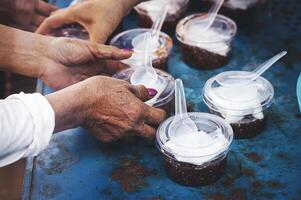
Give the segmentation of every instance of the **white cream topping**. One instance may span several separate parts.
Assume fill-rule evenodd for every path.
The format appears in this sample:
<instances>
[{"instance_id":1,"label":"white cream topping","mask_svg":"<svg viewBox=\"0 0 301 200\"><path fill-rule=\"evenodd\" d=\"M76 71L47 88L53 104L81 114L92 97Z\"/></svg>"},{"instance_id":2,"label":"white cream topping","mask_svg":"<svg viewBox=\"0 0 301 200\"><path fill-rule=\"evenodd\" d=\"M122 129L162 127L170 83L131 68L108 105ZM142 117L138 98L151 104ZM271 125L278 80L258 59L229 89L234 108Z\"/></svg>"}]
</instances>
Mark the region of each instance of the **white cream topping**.
<instances>
[{"instance_id":1,"label":"white cream topping","mask_svg":"<svg viewBox=\"0 0 301 200\"><path fill-rule=\"evenodd\" d=\"M138 5L138 7L146 11L151 19L153 20L151 21L155 21L158 15L162 13L159 12L162 11L163 5L165 5L167 1L169 2L169 7L170 5L167 15L167 17L174 15L176 15L182 7L182 5L186 3L187 1L188 0L152 0L150 1L144 2Z\"/></svg>"},{"instance_id":2,"label":"white cream topping","mask_svg":"<svg viewBox=\"0 0 301 200\"><path fill-rule=\"evenodd\" d=\"M187 31L185 35L185 40L188 40L192 42L195 42L197 46L210 52L224 56L228 55L227 54L230 50L229 42L230 38L228 36L227 32L222 32L221 30L214 28L210 28L204 31L205 30L200 29L196 22L195 24L191 24L187 29Z\"/></svg>"},{"instance_id":3,"label":"white cream topping","mask_svg":"<svg viewBox=\"0 0 301 200\"><path fill-rule=\"evenodd\" d=\"M150 40L146 42L145 40L144 42L144 34L141 34L139 35L133 39L132 44L133 48L133 52L131 57L121 61L124 63L132 67L133 68L139 67L143 67L145 63L144 62L145 58L145 54L144 52L146 48L146 45L148 45L148 51L154 52L152 58L152 60L154 60L158 58L155 51L160 47L160 44L158 40L154 37L150 38Z\"/></svg>"},{"instance_id":4,"label":"white cream topping","mask_svg":"<svg viewBox=\"0 0 301 200\"><path fill-rule=\"evenodd\" d=\"M228 123L234 123L238 122L243 119L247 115L253 115L254 118L259 119L263 119L264 117L261 102L260 95L258 91L258 86L254 83L255 84L250 84L246 86L240 87L222 87L214 88L208 91L209 98L213 99L213 103L224 108L224 109L219 111L223 116Z\"/></svg>"},{"instance_id":5,"label":"white cream topping","mask_svg":"<svg viewBox=\"0 0 301 200\"><path fill-rule=\"evenodd\" d=\"M232 9L240 9L245 10L255 5L258 1L259 0L230 0L226 2L225 1L224 6Z\"/></svg>"},{"instance_id":6,"label":"white cream topping","mask_svg":"<svg viewBox=\"0 0 301 200\"><path fill-rule=\"evenodd\" d=\"M197 165L200 165L204 163L212 161L215 157L221 153L226 150L228 141L223 134L216 135L214 137L202 131L197 133L185 134L184 133L180 135L170 139L165 145L170 151L170 153L174 154L175 158L179 161L185 162Z\"/></svg>"}]
</instances>

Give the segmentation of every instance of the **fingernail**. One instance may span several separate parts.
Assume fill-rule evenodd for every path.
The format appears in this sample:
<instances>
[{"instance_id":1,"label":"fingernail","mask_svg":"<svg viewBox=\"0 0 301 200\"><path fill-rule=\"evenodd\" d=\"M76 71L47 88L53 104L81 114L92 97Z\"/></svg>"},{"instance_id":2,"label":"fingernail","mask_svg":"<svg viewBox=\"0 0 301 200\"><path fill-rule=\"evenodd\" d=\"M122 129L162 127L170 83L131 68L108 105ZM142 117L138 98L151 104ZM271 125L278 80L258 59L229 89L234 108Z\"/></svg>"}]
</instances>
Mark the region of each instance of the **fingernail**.
<instances>
[{"instance_id":1,"label":"fingernail","mask_svg":"<svg viewBox=\"0 0 301 200\"><path fill-rule=\"evenodd\" d=\"M132 53L133 52L132 49L123 49L121 50L127 53Z\"/></svg>"},{"instance_id":2,"label":"fingernail","mask_svg":"<svg viewBox=\"0 0 301 200\"><path fill-rule=\"evenodd\" d=\"M147 88L149 96L152 97L156 96L157 92L158 94L157 90L151 88Z\"/></svg>"}]
</instances>

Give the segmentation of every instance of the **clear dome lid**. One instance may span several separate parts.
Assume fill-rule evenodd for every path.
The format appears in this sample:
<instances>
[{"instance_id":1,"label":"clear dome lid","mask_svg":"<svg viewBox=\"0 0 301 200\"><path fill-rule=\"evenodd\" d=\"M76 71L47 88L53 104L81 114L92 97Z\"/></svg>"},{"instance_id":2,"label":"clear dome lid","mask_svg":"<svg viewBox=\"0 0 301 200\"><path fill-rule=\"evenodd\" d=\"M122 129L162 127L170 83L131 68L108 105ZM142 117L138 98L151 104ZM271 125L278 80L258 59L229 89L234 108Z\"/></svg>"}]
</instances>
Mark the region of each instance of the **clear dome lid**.
<instances>
[{"instance_id":1,"label":"clear dome lid","mask_svg":"<svg viewBox=\"0 0 301 200\"><path fill-rule=\"evenodd\" d=\"M161 124L157 130L156 139L156 143L161 152L162 152L169 157L177 160L183 162L199 165L212 161L221 156L225 155L228 151L233 140L233 131L230 125L222 118L212 114L196 112L192 112L188 114L189 118L194 121L198 129L198 133L184 133L180 135L175 135L169 132L169 128L172 123L174 116L167 119Z\"/></svg>"},{"instance_id":2,"label":"clear dome lid","mask_svg":"<svg viewBox=\"0 0 301 200\"><path fill-rule=\"evenodd\" d=\"M203 91L203 99L206 104L210 109L220 113L229 114L234 115L232 116L250 115L262 112L264 110L270 106L272 102L274 94L274 89L270 82L262 77L258 77L255 81L245 83L245 77L253 74L252 72L240 71L228 71L219 74L209 79L205 84Z\"/></svg>"},{"instance_id":3,"label":"clear dome lid","mask_svg":"<svg viewBox=\"0 0 301 200\"><path fill-rule=\"evenodd\" d=\"M210 44L215 43L227 41L231 41L235 35L237 31L237 27L234 21L222 15L218 15L210 28L206 30L202 30L203 26L198 25L200 24L206 14L207 13L197 13L199 14L194 14L187 17L181 20L178 24L176 30L176 35L177 39L183 43L192 45L193 46L198 46L199 44L210 43Z\"/></svg>"},{"instance_id":4,"label":"clear dome lid","mask_svg":"<svg viewBox=\"0 0 301 200\"><path fill-rule=\"evenodd\" d=\"M157 92L156 96L146 102L145 103L151 106L158 107L160 107L172 101L174 98L175 81L173 77L167 73L157 69L155 69L157 73L158 77L156 84L152 86L152 88L157 90ZM113 77L118 79L127 81L127 82L131 83L131 77L135 70L133 68L129 68L124 70L123 70L115 74Z\"/></svg>"},{"instance_id":5,"label":"clear dome lid","mask_svg":"<svg viewBox=\"0 0 301 200\"><path fill-rule=\"evenodd\" d=\"M145 50L140 47L144 45L139 43L143 43L143 40L138 40L136 39L140 37L137 35L141 35L150 31L150 29L136 28L138 29L132 29L121 33L117 35L111 40L110 45L115 46L121 49L130 49L134 51L132 56L128 59L121 61L129 65L132 67L139 67L144 65L144 62ZM172 48L173 44L172 39L166 34L162 32L160 32L159 39L158 43L154 44L151 44L152 48L153 49L148 49L149 53L153 55L152 56L153 60L164 58L166 58L169 54Z\"/></svg>"}]
</instances>

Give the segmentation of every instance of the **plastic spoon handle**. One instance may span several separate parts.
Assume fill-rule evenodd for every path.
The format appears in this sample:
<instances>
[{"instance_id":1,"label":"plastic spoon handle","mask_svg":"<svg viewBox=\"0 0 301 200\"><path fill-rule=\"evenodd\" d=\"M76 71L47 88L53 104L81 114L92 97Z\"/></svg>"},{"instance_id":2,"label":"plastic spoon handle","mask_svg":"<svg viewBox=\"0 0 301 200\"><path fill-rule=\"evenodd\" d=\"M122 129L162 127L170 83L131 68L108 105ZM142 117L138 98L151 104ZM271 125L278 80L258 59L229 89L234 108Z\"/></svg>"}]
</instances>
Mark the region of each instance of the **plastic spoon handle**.
<instances>
[{"instance_id":1,"label":"plastic spoon handle","mask_svg":"<svg viewBox=\"0 0 301 200\"><path fill-rule=\"evenodd\" d=\"M151 26L151 30L152 36L155 36L157 38L159 35L163 25L168 12L169 8L170 7L168 3L166 3L163 8L162 11L163 12L159 14L156 19L152 27Z\"/></svg>"},{"instance_id":2,"label":"plastic spoon handle","mask_svg":"<svg viewBox=\"0 0 301 200\"><path fill-rule=\"evenodd\" d=\"M222 6L224 2L224 0L216 0L213 5L210 9L208 13L208 16L209 14L207 21L208 19L208 23L206 29L210 28L214 21L216 17L218 12Z\"/></svg>"},{"instance_id":3,"label":"plastic spoon handle","mask_svg":"<svg viewBox=\"0 0 301 200\"><path fill-rule=\"evenodd\" d=\"M175 83L175 115L181 117L179 118L184 118L188 117L187 110L186 100L185 95L183 83L181 79L177 79Z\"/></svg>"},{"instance_id":4,"label":"plastic spoon handle","mask_svg":"<svg viewBox=\"0 0 301 200\"><path fill-rule=\"evenodd\" d=\"M157 79L157 74L155 70L152 65L152 52L151 54L148 50L150 45L150 43L152 39L151 34L148 32L147 32L144 37L145 49L144 59L146 70L148 73L153 74L151 75L155 78L153 79Z\"/></svg>"},{"instance_id":5,"label":"plastic spoon handle","mask_svg":"<svg viewBox=\"0 0 301 200\"><path fill-rule=\"evenodd\" d=\"M283 51L281 52L275 56L270 59L266 61L260 65L253 71L254 75L251 79L250 81L254 81L255 80L267 70L276 62L280 59L287 54L287 51Z\"/></svg>"}]
</instances>

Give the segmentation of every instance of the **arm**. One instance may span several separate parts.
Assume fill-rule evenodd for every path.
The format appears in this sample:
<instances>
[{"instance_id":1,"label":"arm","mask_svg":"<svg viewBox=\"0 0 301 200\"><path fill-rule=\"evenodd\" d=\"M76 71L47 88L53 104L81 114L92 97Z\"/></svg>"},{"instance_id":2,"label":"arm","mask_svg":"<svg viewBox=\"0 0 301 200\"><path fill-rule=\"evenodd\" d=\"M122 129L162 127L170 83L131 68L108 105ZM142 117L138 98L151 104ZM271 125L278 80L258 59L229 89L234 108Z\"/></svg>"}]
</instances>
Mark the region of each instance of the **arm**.
<instances>
[{"instance_id":1,"label":"arm","mask_svg":"<svg viewBox=\"0 0 301 200\"><path fill-rule=\"evenodd\" d=\"M0 70L4 71L8 71L28 76L40 78L49 86L55 89L60 89L83 80L91 76L101 74L112 73L112 69L108 69L108 63L114 61L127 58L131 56L131 52L118 49L110 46L93 44L86 41L66 38L56 38L44 36L15 29L0 25L0 31L1 35L0 40Z\"/></svg>"},{"instance_id":2,"label":"arm","mask_svg":"<svg viewBox=\"0 0 301 200\"><path fill-rule=\"evenodd\" d=\"M46 148L50 140L52 133L80 126L83 126L90 130L93 135L101 141L108 142L116 140L130 134L135 134L140 137L151 138L155 135L156 130L155 128L165 118L165 112L159 109L150 107L143 103L151 97L145 87L141 86L133 86L123 81L101 76L96 76L46 96L46 98L39 94L23 94L13 95L4 100L0 100L0 167L14 162L23 157L34 156Z\"/></svg>"}]
</instances>

